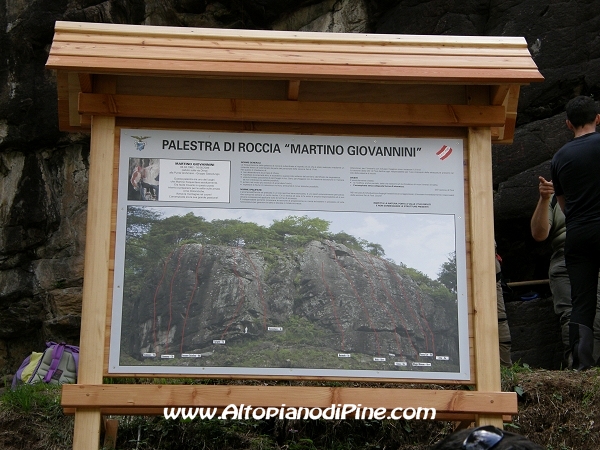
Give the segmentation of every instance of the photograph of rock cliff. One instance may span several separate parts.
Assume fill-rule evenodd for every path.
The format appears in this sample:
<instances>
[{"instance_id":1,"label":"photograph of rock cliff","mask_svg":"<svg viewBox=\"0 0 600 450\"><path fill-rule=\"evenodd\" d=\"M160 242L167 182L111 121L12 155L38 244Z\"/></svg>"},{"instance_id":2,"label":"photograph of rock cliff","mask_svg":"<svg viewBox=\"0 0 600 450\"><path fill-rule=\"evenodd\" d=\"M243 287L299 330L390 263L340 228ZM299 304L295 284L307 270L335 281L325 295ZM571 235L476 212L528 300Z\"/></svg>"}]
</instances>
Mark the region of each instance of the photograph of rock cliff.
<instances>
[{"instance_id":1,"label":"photograph of rock cliff","mask_svg":"<svg viewBox=\"0 0 600 450\"><path fill-rule=\"evenodd\" d=\"M436 279L385 255L385 243L372 242L339 230L350 229L351 222L358 219L358 213L293 212L265 227L244 217L244 210L236 210L237 219L206 219L214 209L183 209L128 206L121 330L120 364L126 366L155 366L348 370L457 372L459 368L459 341L455 257L447 254ZM387 214L389 220L401 215ZM454 228L445 231L453 236Z\"/></svg>"}]
</instances>

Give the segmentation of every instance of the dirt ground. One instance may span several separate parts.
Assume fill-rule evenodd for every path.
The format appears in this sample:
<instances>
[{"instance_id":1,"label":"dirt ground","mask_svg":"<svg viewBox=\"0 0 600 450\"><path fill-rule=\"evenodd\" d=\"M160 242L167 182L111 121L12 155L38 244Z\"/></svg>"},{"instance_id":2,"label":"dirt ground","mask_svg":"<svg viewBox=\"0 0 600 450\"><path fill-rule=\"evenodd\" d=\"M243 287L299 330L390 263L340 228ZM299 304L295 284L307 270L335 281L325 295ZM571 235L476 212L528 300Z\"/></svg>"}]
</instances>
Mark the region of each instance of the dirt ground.
<instances>
[{"instance_id":1,"label":"dirt ground","mask_svg":"<svg viewBox=\"0 0 600 450\"><path fill-rule=\"evenodd\" d=\"M518 373L513 388L522 393L519 397L519 415L506 428L526 436L533 441L546 446L548 450L587 449L600 449L600 369L594 369L585 372L563 371L548 371L542 370Z\"/></svg>"}]
</instances>

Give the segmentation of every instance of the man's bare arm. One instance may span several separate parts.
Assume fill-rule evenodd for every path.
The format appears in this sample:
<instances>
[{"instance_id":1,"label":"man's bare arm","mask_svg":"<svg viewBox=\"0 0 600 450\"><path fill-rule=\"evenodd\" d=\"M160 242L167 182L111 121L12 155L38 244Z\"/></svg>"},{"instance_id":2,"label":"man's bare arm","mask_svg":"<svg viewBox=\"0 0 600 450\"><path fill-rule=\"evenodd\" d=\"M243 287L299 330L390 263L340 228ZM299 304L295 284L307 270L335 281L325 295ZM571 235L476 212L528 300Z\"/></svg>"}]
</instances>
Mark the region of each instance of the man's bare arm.
<instances>
[{"instance_id":1,"label":"man's bare arm","mask_svg":"<svg viewBox=\"0 0 600 450\"><path fill-rule=\"evenodd\" d=\"M532 217L530 225L532 237L537 241L544 241L548 236L550 232L549 213L549 207L552 195L554 190L552 181L548 181L540 176L539 179L539 185L538 187L540 196Z\"/></svg>"}]
</instances>

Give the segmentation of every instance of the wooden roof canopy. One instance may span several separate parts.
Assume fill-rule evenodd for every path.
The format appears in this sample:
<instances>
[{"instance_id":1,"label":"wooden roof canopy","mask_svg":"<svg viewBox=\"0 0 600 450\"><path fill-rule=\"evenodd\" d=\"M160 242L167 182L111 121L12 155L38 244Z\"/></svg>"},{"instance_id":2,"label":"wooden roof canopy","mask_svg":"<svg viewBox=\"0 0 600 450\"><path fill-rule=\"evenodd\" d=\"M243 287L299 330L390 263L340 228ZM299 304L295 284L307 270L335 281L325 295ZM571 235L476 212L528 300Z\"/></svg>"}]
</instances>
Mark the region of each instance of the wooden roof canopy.
<instances>
[{"instance_id":1,"label":"wooden roof canopy","mask_svg":"<svg viewBox=\"0 0 600 450\"><path fill-rule=\"evenodd\" d=\"M46 67L57 71L60 127L62 131L83 131L89 129L92 115L115 115L122 126L163 126L168 123L220 130L290 131L320 133L360 134L363 126L387 135L414 133L418 130L453 130L481 126L491 126L493 143L508 143L513 139L520 85L544 80L531 57L525 39L514 37L476 37L355 34L183 28L67 22L58 22ZM108 92L96 88L98 76L116 75L115 90Z\"/></svg>"}]
</instances>

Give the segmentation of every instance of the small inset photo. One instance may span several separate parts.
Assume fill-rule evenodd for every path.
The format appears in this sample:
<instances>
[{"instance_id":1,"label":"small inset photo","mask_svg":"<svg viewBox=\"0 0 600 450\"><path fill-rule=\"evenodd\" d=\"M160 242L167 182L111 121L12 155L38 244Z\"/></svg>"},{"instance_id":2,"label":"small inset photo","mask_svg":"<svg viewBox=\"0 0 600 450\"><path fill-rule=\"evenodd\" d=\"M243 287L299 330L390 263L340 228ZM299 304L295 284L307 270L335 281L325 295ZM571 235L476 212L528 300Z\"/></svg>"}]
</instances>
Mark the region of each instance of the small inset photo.
<instances>
[{"instance_id":1,"label":"small inset photo","mask_svg":"<svg viewBox=\"0 0 600 450\"><path fill-rule=\"evenodd\" d=\"M129 178L128 201L158 201L159 197L159 183L160 159L152 158L129 158Z\"/></svg>"}]
</instances>

